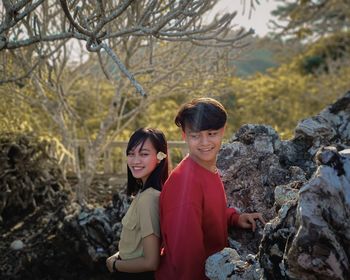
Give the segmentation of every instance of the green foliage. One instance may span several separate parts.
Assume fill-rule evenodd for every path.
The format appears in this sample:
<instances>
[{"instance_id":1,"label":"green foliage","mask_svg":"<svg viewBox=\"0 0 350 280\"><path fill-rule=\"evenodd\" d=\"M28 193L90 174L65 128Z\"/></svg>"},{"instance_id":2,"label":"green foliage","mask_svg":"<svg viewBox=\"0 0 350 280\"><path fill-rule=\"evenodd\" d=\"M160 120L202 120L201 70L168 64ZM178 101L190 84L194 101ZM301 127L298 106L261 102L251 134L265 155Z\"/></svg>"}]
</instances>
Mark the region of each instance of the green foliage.
<instances>
[{"instance_id":1,"label":"green foliage","mask_svg":"<svg viewBox=\"0 0 350 280\"><path fill-rule=\"evenodd\" d=\"M339 31L343 31L348 29L350 18L350 6L349 1L338 0L326 1L328 0L314 1L310 0L296 1L280 0L278 7L272 14L285 23L280 35L287 35L288 38L292 37L300 41L305 39L312 40L321 37L331 35Z\"/></svg>"},{"instance_id":2,"label":"green foliage","mask_svg":"<svg viewBox=\"0 0 350 280\"><path fill-rule=\"evenodd\" d=\"M350 55L350 32L341 32L341 31L329 36L320 39L316 42L309 46L304 53L300 62L300 67L302 72L308 74L322 72L329 72L329 68L328 63L340 62L341 60L345 61L349 59Z\"/></svg>"},{"instance_id":3,"label":"green foliage","mask_svg":"<svg viewBox=\"0 0 350 280\"><path fill-rule=\"evenodd\" d=\"M304 58L302 65L302 69L308 74L312 73L318 70L323 66L323 70L326 71L327 71L325 67L325 58L319 55L315 55L313 56L309 56Z\"/></svg>"},{"instance_id":4,"label":"green foliage","mask_svg":"<svg viewBox=\"0 0 350 280\"><path fill-rule=\"evenodd\" d=\"M23 98L19 98L16 94L15 90L18 90L18 86L14 85L5 85L0 88L0 133L5 132L30 132L40 130L46 125L45 118L42 119L43 113L36 109L32 107L29 103L25 101L26 93L26 89L22 87L19 91L23 94Z\"/></svg>"},{"instance_id":5,"label":"green foliage","mask_svg":"<svg viewBox=\"0 0 350 280\"><path fill-rule=\"evenodd\" d=\"M245 80L233 78L231 82L234 98L237 100L234 108L227 107L231 118L230 123L235 130L245 123L252 123L267 124L273 127L279 132L281 137L285 139L292 137L294 128L300 120L317 114L326 106L333 102L348 90L350 86L348 78L350 71L350 67L346 67L331 75L326 73L318 76L310 75L305 75L296 70L294 60L289 64L285 64L278 68L270 69L267 74L257 74L250 78Z\"/></svg>"},{"instance_id":6,"label":"green foliage","mask_svg":"<svg viewBox=\"0 0 350 280\"><path fill-rule=\"evenodd\" d=\"M149 105L146 109L144 113L142 113L136 122L136 126L132 130L138 127L155 127L163 131L167 139L172 140L181 140L181 130L175 125L174 121L176 113L179 108L181 103L176 101L174 98L166 98L164 99L159 99Z\"/></svg>"}]
</instances>

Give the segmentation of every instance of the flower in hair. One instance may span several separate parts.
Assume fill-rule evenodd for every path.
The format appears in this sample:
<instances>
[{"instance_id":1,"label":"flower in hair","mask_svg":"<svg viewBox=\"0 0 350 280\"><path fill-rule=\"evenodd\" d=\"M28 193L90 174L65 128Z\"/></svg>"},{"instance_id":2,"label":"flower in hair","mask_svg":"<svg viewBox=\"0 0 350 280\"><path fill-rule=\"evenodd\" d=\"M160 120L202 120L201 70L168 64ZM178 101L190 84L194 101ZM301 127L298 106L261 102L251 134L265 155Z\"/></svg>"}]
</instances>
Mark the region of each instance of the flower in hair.
<instances>
[{"instance_id":1,"label":"flower in hair","mask_svg":"<svg viewBox=\"0 0 350 280\"><path fill-rule=\"evenodd\" d=\"M168 156L166 154L160 151L159 151L156 156L159 161L160 161L166 158Z\"/></svg>"}]
</instances>

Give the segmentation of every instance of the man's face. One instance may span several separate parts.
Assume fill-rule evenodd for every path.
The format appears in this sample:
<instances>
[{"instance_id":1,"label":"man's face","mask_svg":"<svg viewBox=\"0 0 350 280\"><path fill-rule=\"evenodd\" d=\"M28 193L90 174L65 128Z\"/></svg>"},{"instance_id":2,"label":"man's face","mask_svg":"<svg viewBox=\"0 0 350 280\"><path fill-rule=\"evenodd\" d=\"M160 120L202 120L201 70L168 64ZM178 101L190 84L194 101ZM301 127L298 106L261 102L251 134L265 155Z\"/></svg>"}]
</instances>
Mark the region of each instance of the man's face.
<instances>
[{"instance_id":1,"label":"man's face","mask_svg":"<svg viewBox=\"0 0 350 280\"><path fill-rule=\"evenodd\" d=\"M216 165L216 157L220 149L224 133L224 127L216 130L211 130L193 131L189 128L185 128L185 132L183 132L183 138L187 143L189 150L189 154L192 159L202 166L208 169Z\"/></svg>"}]
</instances>

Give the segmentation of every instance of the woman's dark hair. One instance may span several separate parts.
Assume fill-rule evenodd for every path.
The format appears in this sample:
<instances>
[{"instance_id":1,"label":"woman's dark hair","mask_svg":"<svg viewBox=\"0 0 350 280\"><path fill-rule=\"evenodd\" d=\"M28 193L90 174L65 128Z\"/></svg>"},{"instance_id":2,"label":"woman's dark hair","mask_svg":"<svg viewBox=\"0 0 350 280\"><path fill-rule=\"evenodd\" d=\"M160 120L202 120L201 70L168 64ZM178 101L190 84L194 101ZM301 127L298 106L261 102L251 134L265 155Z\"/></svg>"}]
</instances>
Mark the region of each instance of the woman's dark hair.
<instances>
[{"instance_id":1,"label":"woman's dark hair","mask_svg":"<svg viewBox=\"0 0 350 280\"><path fill-rule=\"evenodd\" d=\"M198 131L214 129L214 130L219 129L225 126L227 119L227 113L225 109L222 104L214 99L210 98L197 98L187 103L183 104L179 110L177 115L175 119L175 123L179 128L180 126L184 132L186 127L188 127L194 131Z\"/></svg>"},{"instance_id":2,"label":"woman's dark hair","mask_svg":"<svg viewBox=\"0 0 350 280\"><path fill-rule=\"evenodd\" d=\"M157 190L161 191L163 185L168 177L168 157L166 157L158 164L154 170L147 179L143 186L141 179L136 179L132 174L130 169L127 165L127 174L128 178L127 185L127 194L130 195L136 194L139 190L143 191L151 187ZM149 139L154 147L157 153L160 152L167 154L167 142L163 133L159 130L151 128L140 128L133 133L130 138L127 147L126 152L126 156L131 151L137 146L141 144L141 150L146 140Z\"/></svg>"}]
</instances>

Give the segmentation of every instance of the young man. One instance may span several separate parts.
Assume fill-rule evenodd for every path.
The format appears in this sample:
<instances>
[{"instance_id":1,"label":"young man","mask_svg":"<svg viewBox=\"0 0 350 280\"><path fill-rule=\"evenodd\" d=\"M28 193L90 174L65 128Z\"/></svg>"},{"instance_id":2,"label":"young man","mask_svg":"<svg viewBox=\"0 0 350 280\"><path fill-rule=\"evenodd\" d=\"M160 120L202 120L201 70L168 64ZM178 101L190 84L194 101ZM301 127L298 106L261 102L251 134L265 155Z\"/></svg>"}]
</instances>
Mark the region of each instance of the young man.
<instances>
[{"instance_id":1,"label":"young man","mask_svg":"<svg viewBox=\"0 0 350 280\"><path fill-rule=\"evenodd\" d=\"M255 219L259 219L262 223L266 223L260 213L238 214L234 208L227 208L226 197L223 185L216 166L216 159L222 142L227 116L225 109L219 102L210 98L199 98L185 104L181 107L175 120L176 125L182 128L182 135L188 146L189 153L171 173L163 188L160 197L160 219L163 247L160 266L156 274L156 280L196 280L207 279L205 275L205 261L211 255L220 251L227 246L228 226L235 226L255 230L256 226Z\"/></svg>"}]
</instances>

